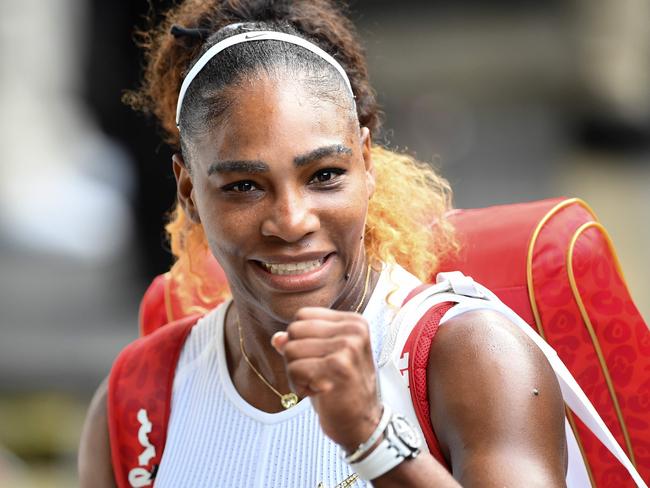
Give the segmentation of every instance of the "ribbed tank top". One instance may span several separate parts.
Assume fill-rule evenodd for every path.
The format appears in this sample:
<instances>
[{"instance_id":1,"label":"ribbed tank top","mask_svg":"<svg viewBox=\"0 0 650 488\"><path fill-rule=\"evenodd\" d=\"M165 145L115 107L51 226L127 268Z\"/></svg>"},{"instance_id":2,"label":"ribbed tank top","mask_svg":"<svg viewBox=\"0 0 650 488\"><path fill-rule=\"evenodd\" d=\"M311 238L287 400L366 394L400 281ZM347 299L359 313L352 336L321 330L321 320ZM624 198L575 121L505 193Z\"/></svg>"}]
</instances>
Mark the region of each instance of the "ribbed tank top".
<instances>
[{"instance_id":1,"label":"ribbed tank top","mask_svg":"<svg viewBox=\"0 0 650 488\"><path fill-rule=\"evenodd\" d=\"M309 399L304 399L291 409L277 413L266 413L248 404L238 393L231 380L227 366L224 345L224 318L229 303L224 303L199 321L192 330L181 352L174 381L167 441L155 484L156 488L202 487L293 488L316 488L321 481L325 487L333 488L353 473L343 460L341 448L323 434ZM407 293L419 284L418 280L400 267L385 266L363 313L369 325L373 354L377 363L388 325ZM410 398L401 378L397 377L391 391L396 387L403 390L397 402L388 402L399 412L409 408ZM373 486L369 483L358 480L354 487Z\"/></svg>"}]
</instances>

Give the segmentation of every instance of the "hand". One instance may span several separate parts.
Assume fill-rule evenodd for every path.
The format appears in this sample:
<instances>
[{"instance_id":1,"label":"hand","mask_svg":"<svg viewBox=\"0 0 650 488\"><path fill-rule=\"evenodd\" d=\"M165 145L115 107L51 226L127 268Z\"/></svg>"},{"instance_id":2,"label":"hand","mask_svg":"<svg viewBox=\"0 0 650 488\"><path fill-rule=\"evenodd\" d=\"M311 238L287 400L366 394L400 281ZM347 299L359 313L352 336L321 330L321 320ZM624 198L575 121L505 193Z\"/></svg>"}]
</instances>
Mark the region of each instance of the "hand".
<instances>
[{"instance_id":1,"label":"hand","mask_svg":"<svg viewBox=\"0 0 650 488\"><path fill-rule=\"evenodd\" d=\"M272 344L285 359L288 377L293 390L300 397L309 396L320 420L321 427L325 434L349 452L353 451L371 435L380 420L381 410L377 392L375 367L372 354L368 325L360 314L315 307L304 307L296 313L294 322L289 325L286 332L277 332L272 339Z\"/></svg>"}]
</instances>

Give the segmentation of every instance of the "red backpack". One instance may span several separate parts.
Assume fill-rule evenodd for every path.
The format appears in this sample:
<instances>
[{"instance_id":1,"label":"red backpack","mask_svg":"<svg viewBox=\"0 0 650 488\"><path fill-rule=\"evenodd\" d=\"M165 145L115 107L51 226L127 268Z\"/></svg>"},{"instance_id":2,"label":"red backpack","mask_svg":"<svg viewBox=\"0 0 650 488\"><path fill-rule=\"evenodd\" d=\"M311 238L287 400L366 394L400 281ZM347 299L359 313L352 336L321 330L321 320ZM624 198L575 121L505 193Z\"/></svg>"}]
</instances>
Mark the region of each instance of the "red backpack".
<instances>
[{"instance_id":1,"label":"red backpack","mask_svg":"<svg viewBox=\"0 0 650 488\"><path fill-rule=\"evenodd\" d=\"M609 237L588 206L577 199L557 199L528 203L454 212L451 216L463 245L460 255L444 264L442 270L459 269L485 285L527 322L555 349L596 408L607 426L644 478L650 475L650 333L629 295ZM199 315L186 315L176 294L176 285L167 273L156 278L143 298L140 314L140 327L143 335L152 334L128 346L115 363L109 386L109 424L114 471L120 487L149 485L162 456L167 426L174 371L183 342ZM409 359L409 384L414 407L431 452L442 461L428 418L428 402L426 392L426 367L431 342L443 313L453 304L447 303L425 315L413 329ZM625 469L580 420L568 414L593 486L601 488L635 486ZM217 304L205 302L197 292L193 310L208 310ZM215 261L211 265L223 276Z\"/></svg>"}]
</instances>

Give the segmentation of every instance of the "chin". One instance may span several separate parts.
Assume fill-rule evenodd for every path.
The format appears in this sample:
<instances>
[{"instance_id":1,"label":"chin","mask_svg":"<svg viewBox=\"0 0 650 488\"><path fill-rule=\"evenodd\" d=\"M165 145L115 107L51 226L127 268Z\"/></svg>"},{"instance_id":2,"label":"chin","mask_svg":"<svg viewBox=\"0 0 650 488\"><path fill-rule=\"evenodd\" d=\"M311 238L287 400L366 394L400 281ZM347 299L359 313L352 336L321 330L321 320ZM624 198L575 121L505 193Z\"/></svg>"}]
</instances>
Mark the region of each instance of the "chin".
<instances>
[{"instance_id":1,"label":"chin","mask_svg":"<svg viewBox=\"0 0 650 488\"><path fill-rule=\"evenodd\" d=\"M273 297L267 300L262 299L262 308L276 321L288 324L292 322L299 309L306 307L316 307L331 308L336 300L330 294L314 292L307 292L299 294L283 295Z\"/></svg>"}]
</instances>

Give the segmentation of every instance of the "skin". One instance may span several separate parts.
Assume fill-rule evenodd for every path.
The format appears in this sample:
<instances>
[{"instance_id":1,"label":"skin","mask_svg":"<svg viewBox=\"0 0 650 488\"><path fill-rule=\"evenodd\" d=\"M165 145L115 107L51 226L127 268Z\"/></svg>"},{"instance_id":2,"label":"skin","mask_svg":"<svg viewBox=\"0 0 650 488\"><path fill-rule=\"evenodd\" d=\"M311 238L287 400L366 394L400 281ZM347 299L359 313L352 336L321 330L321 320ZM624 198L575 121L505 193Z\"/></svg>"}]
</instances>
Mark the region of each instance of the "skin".
<instances>
[{"instance_id":1,"label":"skin","mask_svg":"<svg viewBox=\"0 0 650 488\"><path fill-rule=\"evenodd\" d=\"M98 388L91 402L82 432L78 460L78 470L80 485L82 487L111 488L116 486L114 479L111 460L107 415L107 403L108 379L104 379Z\"/></svg>"},{"instance_id":2,"label":"skin","mask_svg":"<svg viewBox=\"0 0 650 488\"><path fill-rule=\"evenodd\" d=\"M173 159L179 200L190 218L203 225L211 250L227 274L234 300L226 316L225 333L227 360L235 388L248 403L265 412L281 411L277 396L265 387L243 359L239 347L238 320L247 353L256 368L281 392L294 391L301 397L310 396L324 433L350 453L372 433L381 415L367 322L354 310L362 299L367 263L362 242L368 203L375 187L368 129L359 127L347 108L317 100L292 77L280 80L261 77L252 84L238 86L226 123L217 123L194 141L188 162L177 154ZM432 457L424 454L401 464L372 482L375 487L564 486L566 458L563 403L554 375L539 350L505 318L493 313L473 312L459 316L442 326L432 346L428 373L432 423L454 476ZM81 486L112 486L106 431L105 396L101 390L91 407L80 450ZM270 282L258 261L277 262L299 257L308 252L328 257L318 278L299 285ZM379 275L373 270L370 282L371 291Z\"/></svg>"}]
</instances>

